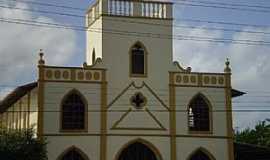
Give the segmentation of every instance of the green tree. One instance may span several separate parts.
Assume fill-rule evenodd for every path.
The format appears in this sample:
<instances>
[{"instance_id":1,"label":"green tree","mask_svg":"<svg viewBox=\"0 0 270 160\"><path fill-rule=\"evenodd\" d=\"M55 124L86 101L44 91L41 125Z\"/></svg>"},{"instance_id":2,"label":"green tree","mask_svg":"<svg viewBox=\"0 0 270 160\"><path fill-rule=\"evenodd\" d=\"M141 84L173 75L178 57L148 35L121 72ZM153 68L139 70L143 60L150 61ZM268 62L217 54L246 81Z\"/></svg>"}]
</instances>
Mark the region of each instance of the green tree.
<instances>
[{"instance_id":1,"label":"green tree","mask_svg":"<svg viewBox=\"0 0 270 160\"><path fill-rule=\"evenodd\" d=\"M46 145L45 141L37 138L35 136L33 129L31 129L20 131L12 130L0 129L0 159L3 160L47 160L47 156Z\"/></svg>"},{"instance_id":2,"label":"green tree","mask_svg":"<svg viewBox=\"0 0 270 160\"><path fill-rule=\"evenodd\" d=\"M242 131L236 131L235 134L235 138L236 142L252 144L262 146L270 147L270 123L269 125L270 120L268 118L267 120L259 122L255 127L254 129L247 128Z\"/></svg>"}]
</instances>

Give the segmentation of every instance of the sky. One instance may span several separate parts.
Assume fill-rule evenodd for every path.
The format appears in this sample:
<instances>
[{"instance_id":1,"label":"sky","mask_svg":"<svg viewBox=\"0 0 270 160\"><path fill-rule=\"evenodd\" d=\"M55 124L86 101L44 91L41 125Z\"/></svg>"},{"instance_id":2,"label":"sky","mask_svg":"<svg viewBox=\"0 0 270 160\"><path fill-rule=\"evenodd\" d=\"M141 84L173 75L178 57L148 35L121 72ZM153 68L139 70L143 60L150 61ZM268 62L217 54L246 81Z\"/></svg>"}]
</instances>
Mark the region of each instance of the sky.
<instances>
[{"instance_id":1,"label":"sky","mask_svg":"<svg viewBox=\"0 0 270 160\"><path fill-rule=\"evenodd\" d=\"M179 61L181 65L192 67L193 71L214 72L223 72L225 59L229 58L231 62L233 87L249 94L233 100L233 109L236 110L270 110L270 62L270 27L270 1L266 0L188 0L184 1L174 0L174 35L179 35L216 38L220 39L248 40L269 42L264 45L251 45L228 43L217 43L192 41L174 40L174 60ZM68 66L81 66L85 59L85 49L86 47L85 32L63 29L41 27L10 23L0 21L0 86L0 98L5 95L16 86L22 84L36 80L36 76L38 56L39 49L43 49L45 53L47 61L49 65ZM70 14L83 16L87 7L93 2L88 0L0 0L0 19L8 21L21 20L39 21L49 23L58 23L67 25L84 26L85 20L81 17L75 17L36 12L32 10L38 10ZM234 128L240 128L253 127L257 122L270 117L270 112L234 112ZM59 7L36 5L39 3L44 3L68 6L78 9L64 9ZM208 23L213 21L245 24L247 25L235 25ZM235 6L206 7L210 5L221 6L216 3L230 3ZM240 32L230 32L222 30L216 30L212 28L219 28L242 31ZM15 8L29 9L33 11L20 10ZM247 7L248 6L261 6L256 8ZM237 4L246 5L246 7L236 5ZM235 8L239 9L228 9L228 7ZM197 20L192 22L187 20ZM199 22L198 20L207 22ZM202 2L208 3L197 3Z\"/></svg>"}]
</instances>

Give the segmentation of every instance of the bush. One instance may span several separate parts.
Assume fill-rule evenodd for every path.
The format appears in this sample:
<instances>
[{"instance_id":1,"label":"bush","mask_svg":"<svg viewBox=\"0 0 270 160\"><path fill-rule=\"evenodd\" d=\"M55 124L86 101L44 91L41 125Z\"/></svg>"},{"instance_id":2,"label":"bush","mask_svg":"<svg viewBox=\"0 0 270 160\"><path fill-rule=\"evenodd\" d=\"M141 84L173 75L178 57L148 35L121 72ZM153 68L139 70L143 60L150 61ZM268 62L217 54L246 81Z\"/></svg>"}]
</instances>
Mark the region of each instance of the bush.
<instances>
[{"instance_id":1,"label":"bush","mask_svg":"<svg viewBox=\"0 0 270 160\"><path fill-rule=\"evenodd\" d=\"M29 129L20 131L16 130L12 130L0 129L0 159L3 160L47 160L46 142L44 140L36 138L33 129Z\"/></svg>"}]
</instances>

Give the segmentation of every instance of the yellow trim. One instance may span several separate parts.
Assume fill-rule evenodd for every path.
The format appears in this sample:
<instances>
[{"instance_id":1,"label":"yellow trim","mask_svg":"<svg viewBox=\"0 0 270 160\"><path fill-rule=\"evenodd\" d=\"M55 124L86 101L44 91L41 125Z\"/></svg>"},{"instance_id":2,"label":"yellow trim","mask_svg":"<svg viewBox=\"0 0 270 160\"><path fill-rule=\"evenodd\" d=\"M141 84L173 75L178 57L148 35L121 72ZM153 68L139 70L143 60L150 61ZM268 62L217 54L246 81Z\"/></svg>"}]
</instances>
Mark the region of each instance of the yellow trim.
<instances>
[{"instance_id":1,"label":"yellow trim","mask_svg":"<svg viewBox=\"0 0 270 160\"><path fill-rule=\"evenodd\" d=\"M175 160L177 159L176 138L176 111L175 113L176 107L176 94L175 87L170 84L173 84L174 82L174 74L170 73L169 74L169 102L170 110L169 114L170 122L170 136L171 136L170 140L171 156L171 160Z\"/></svg>"},{"instance_id":2,"label":"yellow trim","mask_svg":"<svg viewBox=\"0 0 270 160\"><path fill-rule=\"evenodd\" d=\"M234 151L233 138L232 115L232 110L231 93L231 73L227 73L225 77L226 87L225 91L225 95L226 101L225 100L226 105L226 109L227 125L227 136L232 138L227 140L228 150L228 152L229 160L234 160Z\"/></svg>"},{"instance_id":3,"label":"yellow trim","mask_svg":"<svg viewBox=\"0 0 270 160\"><path fill-rule=\"evenodd\" d=\"M166 131L167 130L157 118L150 112L148 108L146 108L146 112L151 116L160 127L161 130L165 130Z\"/></svg>"},{"instance_id":4,"label":"yellow trim","mask_svg":"<svg viewBox=\"0 0 270 160\"><path fill-rule=\"evenodd\" d=\"M121 93L117 95L116 98L113 99L109 104L107 108L108 109L122 96L133 84L134 86L134 82L133 82L130 84L125 88L124 89L124 90L120 92Z\"/></svg>"},{"instance_id":5,"label":"yellow trim","mask_svg":"<svg viewBox=\"0 0 270 160\"><path fill-rule=\"evenodd\" d=\"M116 98L115 98L109 103L108 108L108 109L111 108L111 107L125 92L132 86L137 89L141 89L145 86L154 96L162 105L165 109L169 111L170 110L169 108L163 101L153 90L153 89L144 82L143 82L141 86L137 87L139 86L136 86L134 81L132 82L125 88L120 92L121 93L117 95Z\"/></svg>"},{"instance_id":6,"label":"yellow trim","mask_svg":"<svg viewBox=\"0 0 270 160\"><path fill-rule=\"evenodd\" d=\"M188 74L186 75L195 74L201 75L199 74L204 75L218 75L216 76L220 75L218 76L224 76L227 74L225 73L221 73L207 72L185 72L173 71L169 71L169 73L176 74Z\"/></svg>"},{"instance_id":7,"label":"yellow trim","mask_svg":"<svg viewBox=\"0 0 270 160\"><path fill-rule=\"evenodd\" d=\"M136 42L130 47L129 52L129 73L130 77L135 78L146 78L148 73L148 52L145 46L142 42L138 41ZM134 46L135 46L138 45L142 47L144 51L144 74L136 74L132 73L132 50Z\"/></svg>"},{"instance_id":8,"label":"yellow trim","mask_svg":"<svg viewBox=\"0 0 270 160\"><path fill-rule=\"evenodd\" d=\"M102 72L102 77L101 92L101 110L100 117L101 122L100 133L101 133L100 140L100 160L106 160L107 158L107 135L106 137L107 131L107 87L106 74L105 70L103 71Z\"/></svg>"},{"instance_id":9,"label":"yellow trim","mask_svg":"<svg viewBox=\"0 0 270 160\"><path fill-rule=\"evenodd\" d=\"M111 129L114 130L112 129L116 129L119 127L117 127L122 120L129 114L132 110L130 107L129 110L122 115L119 120L118 120L112 125Z\"/></svg>"},{"instance_id":10,"label":"yellow trim","mask_svg":"<svg viewBox=\"0 0 270 160\"><path fill-rule=\"evenodd\" d=\"M98 80L99 81L84 81L70 80L43 80L43 82L56 82L60 83L58 82L63 83L86 83L97 84L101 84L102 82Z\"/></svg>"},{"instance_id":11,"label":"yellow trim","mask_svg":"<svg viewBox=\"0 0 270 160\"><path fill-rule=\"evenodd\" d=\"M44 84L45 86L43 79L44 81L44 66L42 65L37 66L39 67L39 72L38 89L38 119L37 134L38 138L42 138L44 127L44 116L43 118L44 114L43 112L44 110Z\"/></svg>"},{"instance_id":12,"label":"yellow trim","mask_svg":"<svg viewBox=\"0 0 270 160\"><path fill-rule=\"evenodd\" d=\"M166 109L167 110L169 111L170 109L169 108L163 101L153 90L154 89L152 89L144 82L143 81L143 85L146 86L147 89L153 94L156 99L158 99L158 100Z\"/></svg>"},{"instance_id":13,"label":"yellow trim","mask_svg":"<svg viewBox=\"0 0 270 160\"><path fill-rule=\"evenodd\" d=\"M125 133L121 134L119 133L115 134L109 133L111 134L106 134L106 136L124 136L139 137L137 136L146 137L171 137L171 135L169 134L141 134L143 133L129 134ZM176 134L175 136L178 138L197 138L214 139L232 139L231 137L223 136L204 135L186 135ZM99 133L74 133L62 134L57 133L53 134L54 133L50 133L48 134L44 134L44 136L52 136L50 137L56 136L54 137L63 136L96 136L98 137L102 135Z\"/></svg>"},{"instance_id":14,"label":"yellow trim","mask_svg":"<svg viewBox=\"0 0 270 160\"><path fill-rule=\"evenodd\" d=\"M76 89L71 89L73 90L68 91L62 98L60 105L60 112L59 121L60 125L59 123L60 128L59 132L66 132L64 133L73 132L88 132L88 103L86 99L81 92ZM63 111L63 104L65 100L66 100L69 95L73 94L74 93L78 95L79 95L83 102L85 107L85 112L84 125L84 129L76 130L69 130L63 129L62 125Z\"/></svg>"},{"instance_id":15,"label":"yellow trim","mask_svg":"<svg viewBox=\"0 0 270 160\"><path fill-rule=\"evenodd\" d=\"M187 111L188 113L190 104L194 99L195 98L198 96L201 96L208 105L209 109L209 131L191 131L189 128L189 118L188 114L186 114L187 116L187 121L188 133L191 134L213 134L213 111L212 113L213 107L210 101L203 93L199 92L200 93L195 94L191 99L189 102L188 106L187 107Z\"/></svg>"},{"instance_id":16,"label":"yellow trim","mask_svg":"<svg viewBox=\"0 0 270 160\"><path fill-rule=\"evenodd\" d=\"M199 148L195 150L188 156L187 160L191 160L192 156L198 152L200 151L207 155L209 159L210 157L210 160L216 160L214 156L206 149L202 147L199 147Z\"/></svg>"},{"instance_id":17,"label":"yellow trim","mask_svg":"<svg viewBox=\"0 0 270 160\"><path fill-rule=\"evenodd\" d=\"M158 124L159 128L153 128L147 127L149 128L139 127L118 127L118 126L127 116L131 111L132 113L132 108L128 108L130 109L122 115L119 120L116 121L111 128L111 130L149 130L147 131L152 130L165 131L167 130L157 118L151 113L149 109L146 108L145 110L150 117Z\"/></svg>"},{"instance_id":18,"label":"yellow trim","mask_svg":"<svg viewBox=\"0 0 270 160\"><path fill-rule=\"evenodd\" d=\"M199 84L200 85L188 85L190 84L184 85L180 85L176 84L178 85L174 84L173 86L178 87L191 87L195 88L193 87L200 88L227 88L224 86L209 86L205 85L203 86Z\"/></svg>"},{"instance_id":19,"label":"yellow trim","mask_svg":"<svg viewBox=\"0 0 270 160\"><path fill-rule=\"evenodd\" d=\"M70 151L74 150L82 156L84 160L89 160L88 156L81 150L78 148L74 146L72 146L70 147L61 153L56 160L62 160L62 159L65 155L66 154Z\"/></svg>"},{"instance_id":20,"label":"yellow trim","mask_svg":"<svg viewBox=\"0 0 270 160\"><path fill-rule=\"evenodd\" d=\"M153 151L157 159L158 160L163 160L162 156L158 149L159 148L157 148L150 142L140 138L138 138L136 139L131 141L123 145L119 151L117 152L115 157L114 160L119 160L119 158L122 152L131 145L135 143L140 143L146 146L152 151Z\"/></svg>"}]
</instances>

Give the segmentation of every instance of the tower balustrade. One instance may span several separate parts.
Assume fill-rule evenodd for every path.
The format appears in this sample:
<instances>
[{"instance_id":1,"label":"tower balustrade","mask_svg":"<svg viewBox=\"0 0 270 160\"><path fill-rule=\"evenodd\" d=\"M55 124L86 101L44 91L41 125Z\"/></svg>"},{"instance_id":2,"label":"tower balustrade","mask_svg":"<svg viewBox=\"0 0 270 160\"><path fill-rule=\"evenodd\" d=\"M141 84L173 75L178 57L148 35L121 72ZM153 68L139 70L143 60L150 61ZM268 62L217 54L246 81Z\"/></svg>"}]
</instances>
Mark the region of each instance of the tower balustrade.
<instances>
[{"instance_id":1,"label":"tower balustrade","mask_svg":"<svg viewBox=\"0 0 270 160\"><path fill-rule=\"evenodd\" d=\"M102 15L115 16L131 17L142 18L163 19L172 19L172 4L171 2L167 2L144 0L98 0L88 9L87 14L87 25L89 26L97 19Z\"/></svg>"}]
</instances>

